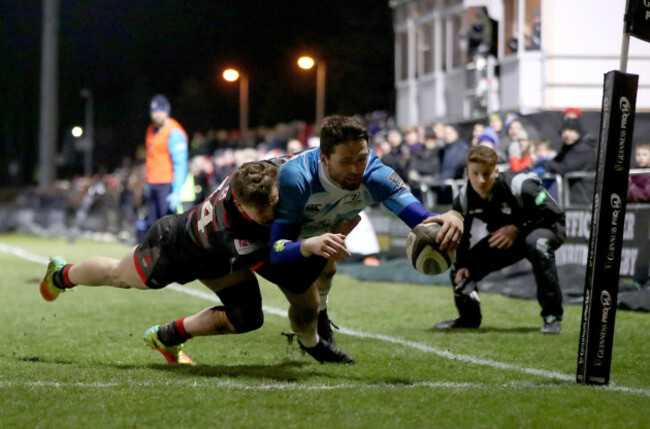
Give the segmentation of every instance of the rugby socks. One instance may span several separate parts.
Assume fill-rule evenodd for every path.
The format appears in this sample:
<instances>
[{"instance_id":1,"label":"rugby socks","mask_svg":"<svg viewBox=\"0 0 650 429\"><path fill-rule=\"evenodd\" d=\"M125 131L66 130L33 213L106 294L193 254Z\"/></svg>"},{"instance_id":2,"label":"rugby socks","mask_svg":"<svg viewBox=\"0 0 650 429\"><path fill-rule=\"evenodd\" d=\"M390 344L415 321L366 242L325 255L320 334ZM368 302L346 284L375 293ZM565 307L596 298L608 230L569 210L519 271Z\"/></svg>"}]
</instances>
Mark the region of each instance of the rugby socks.
<instances>
[{"instance_id":1,"label":"rugby socks","mask_svg":"<svg viewBox=\"0 0 650 429\"><path fill-rule=\"evenodd\" d=\"M318 343L320 339L317 333L313 336L305 335L300 333L295 332L297 337L299 341L303 346L307 348L311 348L315 347Z\"/></svg>"},{"instance_id":2,"label":"rugby socks","mask_svg":"<svg viewBox=\"0 0 650 429\"><path fill-rule=\"evenodd\" d=\"M69 278L69 271L73 264L66 264L58 271L54 273L53 278L53 282L56 287L60 289L68 289L77 285L72 283Z\"/></svg>"},{"instance_id":3,"label":"rugby socks","mask_svg":"<svg viewBox=\"0 0 650 429\"><path fill-rule=\"evenodd\" d=\"M184 323L184 317L164 325L159 326L158 335L159 340L164 344L168 346L174 346L183 343L193 337L185 330Z\"/></svg>"},{"instance_id":4,"label":"rugby socks","mask_svg":"<svg viewBox=\"0 0 650 429\"><path fill-rule=\"evenodd\" d=\"M323 310L327 309L328 300L328 296L330 289L326 289L328 290L319 290L320 301L319 304L319 311L323 311Z\"/></svg>"}]
</instances>

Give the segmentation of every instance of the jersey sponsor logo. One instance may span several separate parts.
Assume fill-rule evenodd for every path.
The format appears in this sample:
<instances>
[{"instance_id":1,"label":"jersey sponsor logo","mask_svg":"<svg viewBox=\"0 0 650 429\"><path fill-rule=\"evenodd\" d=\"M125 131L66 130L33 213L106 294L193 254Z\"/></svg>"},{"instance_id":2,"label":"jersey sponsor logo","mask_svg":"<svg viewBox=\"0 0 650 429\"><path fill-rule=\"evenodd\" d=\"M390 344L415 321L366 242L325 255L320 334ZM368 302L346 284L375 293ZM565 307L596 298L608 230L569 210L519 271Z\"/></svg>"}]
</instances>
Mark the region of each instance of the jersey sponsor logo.
<instances>
[{"instance_id":1,"label":"jersey sponsor logo","mask_svg":"<svg viewBox=\"0 0 650 429\"><path fill-rule=\"evenodd\" d=\"M388 180L394 184L401 190L407 190L408 188L405 183L401 178L396 172L393 172L389 175Z\"/></svg>"},{"instance_id":2,"label":"jersey sponsor logo","mask_svg":"<svg viewBox=\"0 0 650 429\"><path fill-rule=\"evenodd\" d=\"M348 194L343 198L342 203L346 205L357 205L361 203L361 196L360 192L356 192Z\"/></svg>"},{"instance_id":3,"label":"jersey sponsor logo","mask_svg":"<svg viewBox=\"0 0 650 429\"><path fill-rule=\"evenodd\" d=\"M285 250L285 245L291 241L289 240L279 240L274 243L273 248L274 252L281 252Z\"/></svg>"},{"instance_id":4,"label":"jersey sponsor logo","mask_svg":"<svg viewBox=\"0 0 650 429\"><path fill-rule=\"evenodd\" d=\"M234 246L236 250L239 255L246 255L252 253L257 250L263 247L264 243L246 240L234 239Z\"/></svg>"},{"instance_id":5,"label":"jersey sponsor logo","mask_svg":"<svg viewBox=\"0 0 650 429\"><path fill-rule=\"evenodd\" d=\"M141 257L141 265L145 268L150 268L151 266L151 261L152 259L150 255L146 255Z\"/></svg>"},{"instance_id":6,"label":"jersey sponsor logo","mask_svg":"<svg viewBox=\"0 0 650 429\"><path fill-rule=\"evenodd\" d=\"M305 211L308 212L319 212L321 209L321 205L319 204L309 204L305 207Z\"/></svg>"}]
</instances>

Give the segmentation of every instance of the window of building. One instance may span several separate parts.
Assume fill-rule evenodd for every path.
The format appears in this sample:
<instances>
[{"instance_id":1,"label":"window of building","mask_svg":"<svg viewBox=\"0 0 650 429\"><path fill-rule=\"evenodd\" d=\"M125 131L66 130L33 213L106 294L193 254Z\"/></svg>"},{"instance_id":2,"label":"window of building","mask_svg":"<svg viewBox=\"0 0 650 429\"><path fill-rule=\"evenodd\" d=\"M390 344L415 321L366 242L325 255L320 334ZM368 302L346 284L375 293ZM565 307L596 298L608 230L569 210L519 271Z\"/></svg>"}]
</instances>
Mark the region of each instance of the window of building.
<instances>
[{"instance_id":1,"label":"window of building","mask_svg":"<svg viewBox=\"0 0 650 429\"><path fill-rule=\"evenodd\" d=\"M396 45L395 49L396 53L397 63L396 65L398 69L396 75L398 78L398 80L408 80L408 34L405 32L401 32L396 34Z\"/></svg>"},{"instance_id":2,"label":"window of building","mask_svg":"<svg viewBox=\"0 0 650 429\"><path fill-rule=\"evenodd\" d=\"M462 30L462 14L456 14L451 16L449 22L451 26L451 32L452 40L451 38L452 60L452 67L455 68L465 64L464 57L465 59L465 49L462 48L466 45L460 41L464 38Z\"/></svg>"},{"instance_id":3,"label":"window of building","mask_svg":"<svg viewBox=\"0 0 650 429\"><path fill-rule=\"evenodd\" d=\"M418 30L418 45L420 64L419 62L418 69L422 75L426 75L434 72L434 26L433 21L420 26Z\"/></svg>"},{"instance_id":4,"label":"window of building","mask_svg":"<svg viewBox=\"0 0 650 429\"><path fill-rule=\"evenodd\" d=\"M524 37L525 49L528 51L535 51L541 49L541 9L540 0L526 0L526 10L524 30Z\"/></svg>"},{"instance_id":5,"label":"window of building","mask_svg":"<svg viewBox=\"0 0 650 429\"><path fill-rule=\"evenodd\" d=\"M522 2L525 10L520 10L520 0L504 0L504 25L506 45L505 50L505 55L516 53L520 45L524 46L526 51L533 51L541 49L541 0L526 0ZM520 35L519 28L519 20L520 12L523 16L524 20L522 35Z\"/></svg>"},{"instance_id":6,"label":"window of building","mask_svg":"<svg viewBox=\"0 0 650 429\"><path fill-rule=\"evenodd\" d=\"M440 26L439 33L441 37L440 43L439 48L440 46L440 70L445 71L447 70L447 63L448 65L447 56L448 49L447 46L447 42L448 38L447 35L448 31L447 30L449 26L447 20L445 19L439 21L441 25Z\"/></svg>"}]
</instances>

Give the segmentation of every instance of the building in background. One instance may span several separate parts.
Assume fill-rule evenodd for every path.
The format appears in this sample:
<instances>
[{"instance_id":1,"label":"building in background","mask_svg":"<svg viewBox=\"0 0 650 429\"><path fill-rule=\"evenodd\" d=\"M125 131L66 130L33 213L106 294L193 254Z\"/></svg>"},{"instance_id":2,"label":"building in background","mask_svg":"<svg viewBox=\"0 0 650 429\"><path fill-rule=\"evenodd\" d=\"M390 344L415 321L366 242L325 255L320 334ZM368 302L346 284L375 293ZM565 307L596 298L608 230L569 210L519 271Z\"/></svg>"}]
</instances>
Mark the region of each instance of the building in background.
<instances>
[{"instance_id":1,"label":"building in background","mask_svg":"<svg viewBox=\"0 0 650 429\"><path fill-rule=\"evenodd\" d=\"M428 124L438 120L464 121L482 118L493 112L517 111L526 114L549 111L561 111L569 105L587 111L601 110L604 73L619 68L625 1L593 0L389 0L393 10L395 39L396 116L398 125ZM631 37L627 72L640 75L637 112L650 112L650 52L641 41Z\"/></svg>"}]
</instances>

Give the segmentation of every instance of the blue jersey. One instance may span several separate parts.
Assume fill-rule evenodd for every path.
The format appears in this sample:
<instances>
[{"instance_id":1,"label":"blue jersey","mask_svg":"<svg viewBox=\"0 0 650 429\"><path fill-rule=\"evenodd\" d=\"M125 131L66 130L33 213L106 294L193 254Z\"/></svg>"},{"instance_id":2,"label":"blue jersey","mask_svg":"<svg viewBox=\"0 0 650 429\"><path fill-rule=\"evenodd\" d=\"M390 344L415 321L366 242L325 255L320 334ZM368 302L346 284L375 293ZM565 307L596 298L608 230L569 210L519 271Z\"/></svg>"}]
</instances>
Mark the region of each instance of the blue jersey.
<instances>
[{"instance_id":1,"label":"blue jersey","mask_svg":"<svg viewBox=\"0 0 650 429\"><path fill-rule=\"evenodd\" d=\"M278 214L271 229L272 243L271 262L282 262L284 257L278 255L284 251L288 241L322 234L331 231L333 226L340 220L353 218L369 205L380 202L401 218L412 227L430 215L412 194L403 181L395 171L381 162L374 152L370 150L360 188L353 191L342 189L327 177L320 161L320 147L299 154L282 166L279 172L279 182L280 198ZM295 261L297 251L294 247L292 253Z\"/></svg>"}]
</instances>

